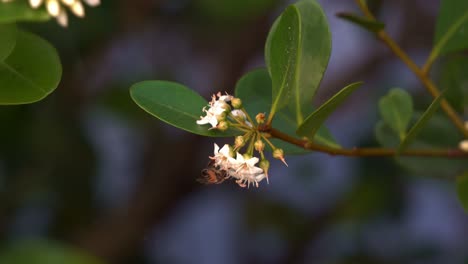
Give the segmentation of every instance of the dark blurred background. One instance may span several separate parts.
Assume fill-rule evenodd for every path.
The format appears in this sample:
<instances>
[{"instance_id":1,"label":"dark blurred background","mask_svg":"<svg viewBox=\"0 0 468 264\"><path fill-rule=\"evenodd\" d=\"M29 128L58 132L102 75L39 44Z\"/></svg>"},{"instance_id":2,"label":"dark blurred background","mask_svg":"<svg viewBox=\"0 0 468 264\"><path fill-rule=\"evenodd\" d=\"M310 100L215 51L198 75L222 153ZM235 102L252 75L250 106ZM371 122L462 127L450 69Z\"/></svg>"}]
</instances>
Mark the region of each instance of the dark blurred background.
<instances>
[{"instance_id":1,"label":"dark blurred background","mask_svg":"<svg viewBox=\"0 0 468 264\"><path fill-rule=\"evenodd\" d=\"M54 22L21 25L49 40L59 51L65 72L58 89L43 101L29 105L0 107L0 243L5 253L13 245L33 240L45 247L62 244L78 248L82 253L97 256L107 263L123 264L190 263L468 263L468 218L457 201L451 174L442 167L437 171L409 170L391 158L357 158L333 157L318 153L302 156L288 156L289 169L273 159L269 186L264 181L259 188L242 189L232 182L210 186L200 185L195 180L207 163L214 142L223 143L220 139L199 137L173 128L147 114L133 103L129 95L129 87L136 82L149 79L165 79L184 83L207 98L216 91L232 92L236 81L249 70L264 66L263 47L270 25L290 1L275 0L147 0L119 1L103 0L100 7L86 9L86 19L72 18L68 29L61 28ZM346 11L359 12L351 0L320 0L329 21L333 39L331 60L316 100L318 104L349 83L362 80L366 83L327 123L339 143L347 147L377 145L373 128L378 119L377 99L393 87L407 88L417 99L415 105L421 111L431 100L418 81L388 50L369 33L336 17L336 13ZM422 63L430 51L439 1L411 0L373 1L373 11L387 24L386 29L418 63ZM36 263L32 259L23 263Z\"/></svg>"}]
</instances>

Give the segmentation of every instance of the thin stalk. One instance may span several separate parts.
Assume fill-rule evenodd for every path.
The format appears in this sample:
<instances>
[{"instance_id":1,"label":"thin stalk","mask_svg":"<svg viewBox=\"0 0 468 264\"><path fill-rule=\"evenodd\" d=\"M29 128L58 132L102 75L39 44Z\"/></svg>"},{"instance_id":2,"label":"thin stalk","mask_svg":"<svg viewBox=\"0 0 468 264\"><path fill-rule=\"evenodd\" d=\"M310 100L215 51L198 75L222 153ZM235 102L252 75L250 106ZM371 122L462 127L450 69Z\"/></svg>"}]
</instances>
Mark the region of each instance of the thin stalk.
<instances>
[{"instance_id":1,"label":"thin stalk","mask_svg":"<svg viewBox=\"0 0 468 264\"><path fill-rule=\"evenodd\" d=\"M427 75L427 73L418 66L416 64L399 46L383 29L377 32L378 38L387 45L390 49L402 62L406 64L409 69L416 75L425 87L427 91L431 94L433 98L437 98L440 94L440 92L436 85L433 82ZM441 101L441 107L445 113L452 122L462 133L465 138L468 138L468 130L464 126L464 122L458 114L448 102L446 99L442 98ZM364 1L360 0L356 0L357 3L361 10L367 18L375 21L375 18L368 8Z\"/></svg>"},{"instance_id":2,"label":"thin stalk","mask_svg":"<svg viewBox=\"0 0 468 264\"><path fill-rule=\"evenodd\" d=\"M313 143L313 142L292 137L287 134L273 128L266 128L261 132L268 132L273 137L300 147L305 149L324 153L334 155L358 157L367 156L379 157L386 156L403 156L426 157L436 157L459 158L468 158L468 152L464 152L458 149L439 149L435 150L417 149L411 149L398 153L398 150L389 148L354 148L350 149L334 148Z\"/></svg>"}]
</instances>

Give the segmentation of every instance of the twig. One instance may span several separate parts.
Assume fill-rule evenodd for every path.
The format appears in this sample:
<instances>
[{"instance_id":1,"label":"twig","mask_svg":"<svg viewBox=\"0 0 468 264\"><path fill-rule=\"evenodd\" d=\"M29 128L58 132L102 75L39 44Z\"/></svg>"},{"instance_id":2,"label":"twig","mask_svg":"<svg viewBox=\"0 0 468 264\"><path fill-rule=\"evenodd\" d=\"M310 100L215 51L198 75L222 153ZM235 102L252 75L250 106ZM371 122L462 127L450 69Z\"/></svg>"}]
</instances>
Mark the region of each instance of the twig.
<instances>
[{"instance_id":1,"label":"twig","mask_svg":"<svg viewBox=\"0 0 468 264\"><path fill-rule=\"evenodd\" d=\"M420 68L399 46L384 30L381 30L376 33L379 39L387 45L396 56L400 58L408 67L420 80L425 87L432 96L433 98L437 98L441 94L438 88L428 76L427 71ZM441 107L446 114L449 118L465 137L468 138L468 130L464 128L464 123L458 114L448 102L446 99L442 98L441 103ZM360 0L356 0L356 2L366 17L372 20L376 21L375 17L370 11L364 1Z\"/></svg>"}]
</instances>

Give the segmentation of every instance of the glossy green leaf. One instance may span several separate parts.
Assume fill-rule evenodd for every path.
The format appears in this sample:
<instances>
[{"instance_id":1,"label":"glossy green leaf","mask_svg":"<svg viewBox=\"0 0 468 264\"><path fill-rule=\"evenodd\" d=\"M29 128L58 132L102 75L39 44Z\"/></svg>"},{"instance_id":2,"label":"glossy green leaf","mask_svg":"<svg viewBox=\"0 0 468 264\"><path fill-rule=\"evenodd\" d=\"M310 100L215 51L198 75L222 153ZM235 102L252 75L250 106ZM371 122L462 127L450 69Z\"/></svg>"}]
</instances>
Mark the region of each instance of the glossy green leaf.
<instances>
[{"instance_id":1,"label":"glossy green leaf","mask_svg":"<svg viewBox=\"0 0 468 264\"><path fill-rule=\"evenodd\" d=\"M100 260L77 249L59 244L54 242L46 241L28 241L26 242L19 242L2 250L0 253L0 263L21 264L65 264L63 263L72 264L104 264Z\"/></svg>"},{"instance_id":2,"label":"glossy green leaf","mask_svg":"<svg viewBox=\"0 0 468 264\"><path fill-rule=\"evenodd\" d=\"M270 31L267 40L265 50L265 59L272 81L272 107L270 112L273 113L287 106L294 115L296 124L303 123L303 116L309 114L305 108L304 110L304 105L310 105L325 72L329 59L331 48L331 39L326 18L319 4L313 0L302 0L293 5L289 6L275 22Z\"/></svg>"},{"instance_id":3,"label":"glossy green leaf","mask_svg":"<svg viewBox=\"0 0 468 264\"><path fill-rule=\"evenodd\" d=\"M8 105L9 104L21 104L39 101L55 90L58 85L61 78L62 70L59 57L55 48L43 39L31 33L18 30L17 33L16 44L10 54L4 60L0 61L0 104Z\"/></svg>"},{"instance_id":4,"label":"glossy green leaf","mask_svg":"<svg viewBox=\"0 0 468 264\"><path fill-rule=\"evenodd\" d=\"M352 14L346 13L339 13L338 12L337 17L341 18L355 24L369 31L373 32L377 32L384 29L385 28L385 24L381 22L373 20L363 17Z\"/></svg>"},{"instance_id":5,"label":"glossy green leaf","mask_svg":"<svg viewBox=\"0 0 468 264\"><path fill-rule=\"evenodd\" d=\"M254 116L258 113L267 112L271 106L271 80L266 69L257 69L246 74L237 82L235 92L237 97L241 98L245 107L249 114ZM291 136L295 136L295 132L297 125L293 115L286 109L278 112L273 121L273 126L286 133ZM340 147L333 138L330 132L323 125L314 138L314 142L332 147L338 148ZM297 154L311 152L309 151L279 140L272 139L272 142L278 147L283 149L286 154Z\"/></svg>"},{"instance_id":6,"label":"glossy green leaf","mask_svg":"<svg viewBox=\"0 0 468 264\"><path fill-rule=\"evenodd\" d=\"M0 24L7 23L13 23L19 21L46 21L50 19L49 15L45 9L34 9L29 6L28 1L22 1L17 0L7 3L0 3Z\"/></svg>"},{"instance_id":7,"label":"glossy green leaf","mask_svg":"<svg viewBox=\"0 0 468 264\"><path fill-rule=\"evenodd\" d=\"M450 52L463 50L468 48L468 1L464 0L442 0L436 26L435 41L434 48L431 55L436 57Z\"/></svg>"},{"instance_id":8,"label":"glossy green leaf","mask_svg":"<svg viewBox=\"0 0 468 264\"><path fill-rule=\"evenodd\" d=\"M16 26L13 24L6 24L4 25L0 25L0 37L1 35L0 44L0 61L2 61L6 59L10 54L13 50L16 44L16 31L17 33Z\"/></svg>"},{"instance_id":9,"label":"glossy green leaf","mask_svg":"<svg viewBox=\"0 0 468 264\"><path fill-rule=\"evenodd\" d=\"M222 132L215 130L209 130L210 125L199 125L195 122L204 114L202 110L208 103L204 98L194 91L181 84L167 81L145 81L135 84L131 87L130 92L131 96L135 103L148 113L169 124L189 132L203 136L220 137L225 137L240 134L235 131Z\"/></svg>"},{"instance_id":10,"label":"glossy green leaf","mask_svg":"<svg viewBox=\"0 0 468 264\"><path fill-rule=\"evenodd\" d=\"M456 182L456 187L459 200L461 203L466 213L467 212L468 214L468 171L465 171L465 172L458 176Z\"/></svg>"},{"instance_id":11,"label":"glossy green leaf","mask_svg":"<svg viewBox=\"0 0 468 264\"><path fill-rule=\"evenodd\" d=\"M337 107L343 103L354 91L362 85L362 82L356 82L345 87L326 102L310 115L309 115L296 131L297 135L309 138L313 138L319 129L324 123L329 116L335 111Z\"/></svg>"},{"instance_id":12,"label":"glossy green leaf","mask_svg":"<svg viewBox=\"0 0 468 264\"><path fill-rule=\"evenodd\" d=\"M383 97L379 100L379 107L380 113L383 119L393 130L400 138L401 140L405 137L408 125L412 117L413 113L413 104L412 100L411 95L404 90L397 88L393 88L387 95Z\"/></svg>"},{"instance_id":13,"label":"glossy green leaf","mask_svg":"<svg viewBox=\"0 0 468 264\"><path fill-rule=\"evenodd\" d=\"M439 82L441 88L445 90L444 97L457 112L463 114L465 108L468 107L468 56L458 56L457 57L449 59L442 65L442 70Z\"/></svg>"},{"instance_id":14,"label":"glossy green leaf","mask_svg":"<svg viewBox=\"0 0 468 264\"><path fill-rule=\"evenodd\" d=\"M418 120L409 131L402 141L398 148L398 152L402 151L408 146L411 141L413 141L422 128L424 128L427 123L434 114L439 107L440 105L440 100L444 97L441 95L435 99L421 116Z\"/></svg>"}]
</instances>

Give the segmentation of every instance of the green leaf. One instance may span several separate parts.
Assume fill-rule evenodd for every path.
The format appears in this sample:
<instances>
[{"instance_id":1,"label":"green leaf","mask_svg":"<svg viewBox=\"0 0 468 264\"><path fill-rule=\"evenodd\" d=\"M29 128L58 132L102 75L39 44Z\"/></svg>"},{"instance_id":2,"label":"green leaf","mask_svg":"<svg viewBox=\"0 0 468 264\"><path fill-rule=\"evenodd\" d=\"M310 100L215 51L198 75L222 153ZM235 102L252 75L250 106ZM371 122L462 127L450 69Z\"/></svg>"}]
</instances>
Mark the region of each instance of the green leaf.
<instances>
[{"instance_id":1,"label":"green leaf","mask_svg":"<svg viewBox=\"0 0 468 264\"><path fill-rule=\"evenodd\" d=\"M362 85L362 82L357 82L347 86L340 91L331 98L310 115L306 119L299 127L296 131L297 135L309 138L309 139L314 137L319 128L323 125L326 120L346 98L358 88Z\"/></svg>"},{"instance_id":2,"label":"green leaf","mask_svg":"<svg viewBox=\"0 0 468 264\"><path fill-rule=\"evenodd\" d=\"M376 138L379 143L380 144L385 147L394 147L398 145L399 144L399 140L398 138L392 130L383 120L379 120L377 123L375 128L375 132Z\"/></svg>"},{"instance_id":3,"label":"green leaf","mask_svg":"<svg viewBox=\"0 0 468 264\"><path fill-rule=\"evenodd\" d=\"M393 130L397 134L401 140L405 137L406 133L407 127L412 117L413 113L413 104L411 96L404 90L397 88L393 88L387 95L383 97L379 100L379 105L380 113L383 119Z\"/></svg>"},{"instance_id":4,"label":"green leaf","mask_svg":"<svg viewBox=\"0 0 468 264\"><path fill-rule=\"evenodd\" d=\"M249 114L254 116L258 113L266 112L271 106L271 80L266 69L258 69L248 73L241 78L236 85L235 93L237 97L241 98L246 109ZM286 109L278 112L273 121L273 126L286 133L291 136L295 136L295 132L297 125L293 115ZM314 138L314 142L336 148L340 147L333 138L328 130L323 125ZM307 153L311 151L308 151L280 140L272 139L272 141L277 147L282 148L285 152L285 154L296 154Z\"/></svg>"},{"instance_id":5,"label":"green leaf","mask_svg":"<svg viewBox=\"0 0 468 264\"><path fill-rule=\"evenodd\" d=\"M436 26L435 41L434 48L431 54L431 57L436 57L451 52L463 50L468 48L468 1L464 0L442 0Z\"/></svg>"},{"instance_id":6,"label":"green leaf","mask_svg":"<svg viewBox=\"0 0 468 264\"><path fill-rule=\"evenodd\" d=\"M410 148L425 149L447 149L457 145L459 140L459 132L443 114L435 113L433 117L429 119L425 127L419 134L415 136L415 139L408 143ZM439 158L429 157L415 157L397 156L396 160L398 164L407 169L416 175L439 177L449 177L463 169L466 169L466 160L460 159L448 159L443 157ZM380 120L377 124L375 131L377 140L383 147L394 148L400 144L400 140L391 128L384 121ZM413 117L413 121L420 119L423 113L416 113Z\"/></svg>"},{"instance_id":7,"label":"green leaf","mask_svg":"<svg viewBox=\"0 0 468 264\"><path fill-rule=\"evenodd\" d=\"M468 171L465 171L464 173L457 177L456 184L456 186L458 197L466 213L467 212L468 214Z\"/></svg>"},{"instance_id":8,"label":"green leaf","mask_svg":"<svg viewBox=\"0 0 468 264\"><path fill-rule=\"evenodd\" d=\"M0 61L0 105L22 104L39 101L55 90L59 83L61 77L62 71L60 60L55 48L43 39L31 33L18 30L17 33L16 44L13 49L7 57Z\"/></svg>"},{"instance_id":9,"label":"green leaf","mask_svg":"<svg viewBox=\"0 0 468 264\"><path fill-rule=\"evenodd\" d=\"M384 29L385 28L385 24L381 22L368 19L368 18L363 17L352 14L346 13L338 13L337 16L338 17L353 23L369 31L374 32L374 33Z\"/></svg>"},{"instance_id":10,"label":"green leaf","mask_svg":"<svg viewBox=\"0 0 468 264\"><path fill-rule=\"evenodd\" d=\"M0 3L0 24L7 23L13 23L19 21L46 21L50 19L49 15L45 9L34 9L29 6L28 1L20 1L16 0L8 3Z\"/></svg>"},{"instance_id":11,"label":"green leaf","mask_svg":"<svg viewBox=\"0 0 468 264\"><path fill-rule=\"evenodd\" d=\"M0 34L1 38L0 43L0 61L4 60L10 55L14 48L16 44L16 32L17 32L16 28L14 24L8 24L4 25L0 25Z\"/></svg>"},{"instance_id":12,"label":"green leaf","mask_svg":"<svg viewBox=\"0 0 468 264\"><path fill-rule=\"evenodd\" d=\"M427 109L413 126L408 133L403 139L400 144L398 148L398 152L402 151L407 147L410 142L414 140L414 139L421 130L427 123L434 114L438 108L440 104L440 100L444 97L440 94L430 105Z\"/></svg>"},{"instance_id":13,"label":"green leaf","mask_svg":"<svg viewBox=\"0 0 468 264\"><path fill-rule=\"evenodd\" d=\"M148 113L169 124L189 132L203 136L218 137L225 137L240 134L236 131L221 132L216 130L209 130L210 125L199 125L195 122L203 115L202 109L207 106L208 102L196 92L179 83L164 81L144 81L135 84L131 87L130 92L131 96L135 103Z\"/></svg>"},{"instance_id":14,"label":"green leaf","mask_svg":"<svg viewBox=\"0 0 468 264\"><path fill-rule=\"evenodd\" d=\"M307 109L303 109L304 105L310 105L325 72L329 59L331 48L331 39L327 21L325 16L319 4L313 0L302 0L293 5L289 6L275 22L270 31L267 40L265 50L265 59L272 81L272 107L270 111L270 116L274 115L275 112L287 106L294 115L296 124L303 123L303 116L308 114Z\"/></svg>"},{"instance_id":15,"label":"green leaf","mask_svg":"<svg viewBox=\"0 0 468 264\"><path fill-rule=\"evenodd\" d=\"M65 264L63 263L72 264L104 264L100 260L77 249L49 241L25 241L21 242L17 242L13 245L8 247L0 252L0 263L23 264Z\"/></svg>"},{"instance_id":16,"label":"green leaf","mask_svg":"<svg viewBox=\"0 0 468 264\"><path fill-rule=\"evenodd\" d=\"M444 96L447 101L452 105L455 110L461 114L463 114L465 107L468 107L468 74L466 74L468 71L468 56L457 56L446 61L442 66L442 70L439 82L441 87L445 90Z\"/></svg>"}]
</instances>

